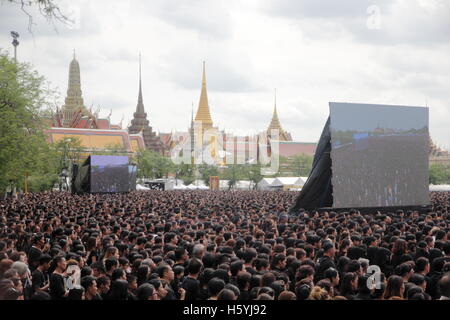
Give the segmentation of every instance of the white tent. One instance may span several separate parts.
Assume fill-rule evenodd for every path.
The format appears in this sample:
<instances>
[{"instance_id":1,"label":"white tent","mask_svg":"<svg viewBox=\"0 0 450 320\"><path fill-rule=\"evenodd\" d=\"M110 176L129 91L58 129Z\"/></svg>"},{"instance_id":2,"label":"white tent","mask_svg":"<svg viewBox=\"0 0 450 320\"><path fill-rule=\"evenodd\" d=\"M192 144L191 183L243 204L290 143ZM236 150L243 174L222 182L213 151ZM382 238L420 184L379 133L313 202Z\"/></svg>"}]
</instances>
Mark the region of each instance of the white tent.
<instances>
[{"instance_id":1,"label":"white tent","mask_svg":"<svg viewBox=\"0 0 450 320\"><path fill-rule=\"evenodd\" d=\"M279 189L281 188L285 190L301 188L305 184L304 180L300 177L277 177L279 178L275 178L275 179L270 186L272 188Z\"/></svg>"},{"instance_id":2,"label":"white tent","mask_svg":"<svg viewBox=\"0 0 450 320\"><path fill-rule=\"evenodd\" d=\"M173 188L173 190L186 190L187 188L188 187L183 184L178 184L180 185L175 185Z\"/></svg>"},{"instance_id":3,"label":"white tent","mask_svg":"<svg viewBox=\"0 0 450 320\"><path fill-rule=\"evenodd\" d=\"M136 190L150 190L150 188L144 186L139 184L136 184Z\"/></svg>"},{"instance_id":4,"label":"white tent","mask_svg":"<svg viewBox=\"0 0 450 320\"><path fill-rule=\"evenodd\" d=\"M257 187L258 190L265 190L270 189L271 184L275 181L275 178L263 178L262 180L258 182Z\"/></svg>"},{"instance_id":5,"label":"white tent","mask_svg":"<svg viewBox=\"0 0 450 320\"><path fill-rule=\"evenodd\" d=\"M442 192L446 191L450 191L450 185L429 185L429 191L438 191Z\"/></svg>"}]
</instances>

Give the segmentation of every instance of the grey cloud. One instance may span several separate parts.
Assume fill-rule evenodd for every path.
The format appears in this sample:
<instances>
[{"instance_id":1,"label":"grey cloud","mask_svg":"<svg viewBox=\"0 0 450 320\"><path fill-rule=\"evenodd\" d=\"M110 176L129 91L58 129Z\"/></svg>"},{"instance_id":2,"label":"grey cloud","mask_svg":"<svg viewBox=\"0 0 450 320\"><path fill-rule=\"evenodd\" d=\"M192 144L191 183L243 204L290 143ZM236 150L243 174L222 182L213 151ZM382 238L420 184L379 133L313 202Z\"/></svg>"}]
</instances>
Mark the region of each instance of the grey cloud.
<instances>
[{"instance_id":1,"label":"grey cloud","mask_svg":"<svg viewBox=\"0 0 450 320\"><path fill-rule=\"evenodd\" d=\"M275 15L282 18L288 18L295 21L305 37L315 40L325 38L331 38L342 35L343 31L350 35L357 41L377 45L397 45L401 43L413 45L420 45L424 46L433 44L446 43L450 40L450 21L448 17L450 13L450 2L437 0L425 2L417 0L402 1L396 0L351 0L347 1L321 0L307 1L269 0L263 10L268 15ZM370 6L376 6L380 11L380 28L368 28L368 22L373 15L373 11L367 11Z\"/></svg>"},{"instance_id":2,"label":"grey cloud","mask_svg":"<svg viewBox=\"0 0 450 320\"><path fill-rule=\"evenodd\" d=\"M202 65L202 59L206 59L206 72L207 86L208 90L222 92L247 92L264 90L264 88L253 75L253 72L250 58L243 53L232 49L212 44L202 53L200 49L192 48L181 48L175 47L167 56L163 57L164 63L157 67L159 72L181 87L190 90L200 90L201 85Z\"/></svg>"},{"instance_id":3,"label":"grey cloud","mask_svg":"<svg viewBox=\"0 0 450 320\"><path fill-rule=\"evenodd\" d=\"M171 24L178 27L195 31L202 35L213 37L217 40L218 38L225 39L231 37L232 33L230 15L226 10L227 6L227 2L223 1L214 1L194 0L190 1L168 0L154 0L140 3L133 2L133 8L160 19L164 22Z\"/></svg>"},{"instance_id":4,"label":"grey cloud","mask_svg":"<svg viewBox=\"0 0 450 320\"><path fill-rule=\"evenodd\" d=\"M287 0L271 0L266 4L266 9L269 13L285 17L296 18L353 18L361 16L365 17L367 14L367 9L373 5L383 6L393 1L385 0L348 0L344 1L328 0L299 0L295 1Z\"/></svg>"}]
</instances>

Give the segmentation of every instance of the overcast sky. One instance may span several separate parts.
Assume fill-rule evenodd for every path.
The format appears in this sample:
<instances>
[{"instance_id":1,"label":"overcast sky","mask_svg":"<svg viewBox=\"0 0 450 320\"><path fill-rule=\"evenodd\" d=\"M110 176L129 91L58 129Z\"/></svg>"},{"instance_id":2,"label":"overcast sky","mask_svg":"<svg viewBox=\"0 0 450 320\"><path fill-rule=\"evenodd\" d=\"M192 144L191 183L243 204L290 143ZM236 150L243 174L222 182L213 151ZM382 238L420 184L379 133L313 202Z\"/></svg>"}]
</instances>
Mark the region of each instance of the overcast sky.
<instances>
[{"instance_id":1,"label":"overcast sky","mask_svg":"<svg viewBox=\"0 0 450 320\"><path fill-rule=\"evenodd\" d=\"M61 92L61 99L66 95L68 70L74 48L80 65L83 95L86 106L101 106L101 115L107 116L112 108L112 121L118 123L124 115L124 125L130 121L136 106L138 89L138 54L142 53L144 103L151 125L158 131L185 130L190 123L191 105L197 108L200 93L202 60L206 60L208 96L214 124L227 131L239 134L255 133L267 127L271 119L276 87L278 114L282 125L297 141L316 142L329 114L329 101L430 106L430 132L436 144L450 148L450 0L313 0L309 1L291 0L95 0L60 1L62 10L76 22L69 25L56 24L57 31L43 19L36 19L32 35L27 31L28 18L19 8L0 1L0 47L12 51L10 30L20 32L18 60L30 62Z\"/></svg>"}]
</instances>

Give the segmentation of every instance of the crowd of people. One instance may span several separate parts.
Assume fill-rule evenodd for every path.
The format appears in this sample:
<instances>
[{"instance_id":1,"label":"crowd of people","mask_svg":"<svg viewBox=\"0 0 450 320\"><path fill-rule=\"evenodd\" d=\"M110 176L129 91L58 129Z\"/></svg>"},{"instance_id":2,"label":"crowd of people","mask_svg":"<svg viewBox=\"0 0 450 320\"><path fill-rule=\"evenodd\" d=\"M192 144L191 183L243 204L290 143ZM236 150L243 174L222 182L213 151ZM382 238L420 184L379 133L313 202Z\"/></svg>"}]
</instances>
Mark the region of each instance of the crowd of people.
<instances>
[{"instance_id":1,"label":"crowd of people","mask_svg":"<svg viewBox=\"0 0 450 320\"><path fill-rule=\"evenodd\" d=\"M354 209L343 212L289 211L298 194L293 192L253 191L152 191L131 192L127 194L97 194L75 195L62 192L51 192L28 194L16 199L10 198L0 202L0 300L308 300L446 300L450 299L450 192L431 193L432 207L423 211L399 210L389 213L373 212L365 215Z\"/></svg>"}]
</instances>

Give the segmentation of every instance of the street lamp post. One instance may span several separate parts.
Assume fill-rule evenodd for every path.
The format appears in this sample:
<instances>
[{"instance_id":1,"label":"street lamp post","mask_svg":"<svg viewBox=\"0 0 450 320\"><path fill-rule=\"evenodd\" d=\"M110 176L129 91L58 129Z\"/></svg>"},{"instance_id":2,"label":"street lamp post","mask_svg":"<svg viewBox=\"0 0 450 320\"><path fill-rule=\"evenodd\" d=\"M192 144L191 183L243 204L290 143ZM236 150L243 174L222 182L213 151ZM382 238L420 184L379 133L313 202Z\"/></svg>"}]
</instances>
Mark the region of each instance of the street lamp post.
<instances>
[{"instance_id":1,"label":"street lamp post","mask_svg":"<svg viewBox=\"0 0 450 320\"><path fill-rule=\"evenodd\" d=\"M13 43L14 49L14 57L16 64L17 62L17 46L19 45L19 41L17 39L19 36L18 32L14 31L11 31L11 35L13 38L12 45Z\"/></svg>"}]
</instances>

